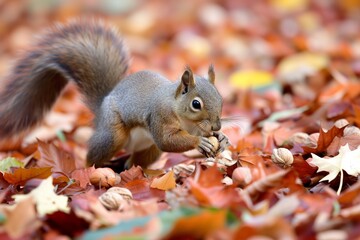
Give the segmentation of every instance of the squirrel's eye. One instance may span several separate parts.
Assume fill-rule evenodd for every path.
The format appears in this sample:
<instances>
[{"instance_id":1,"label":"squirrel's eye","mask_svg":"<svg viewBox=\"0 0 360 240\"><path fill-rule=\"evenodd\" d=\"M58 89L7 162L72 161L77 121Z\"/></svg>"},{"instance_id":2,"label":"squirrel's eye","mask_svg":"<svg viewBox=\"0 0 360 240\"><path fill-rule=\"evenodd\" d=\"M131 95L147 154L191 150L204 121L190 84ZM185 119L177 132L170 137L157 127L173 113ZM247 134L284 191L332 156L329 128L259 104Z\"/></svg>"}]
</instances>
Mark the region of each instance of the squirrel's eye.
<instances>
[{"instance_id":1,"label":"squirrel's eye","mask_svg":"<svg viewBox=\"0 0 360 240\"><path fill-rule=\"evenodd\" d=\"M194 111L200 111L202 107L202 102L200 98L196 97L196 98L192 100L191 105L191 109Z\"/></svg>"}]
</instances>

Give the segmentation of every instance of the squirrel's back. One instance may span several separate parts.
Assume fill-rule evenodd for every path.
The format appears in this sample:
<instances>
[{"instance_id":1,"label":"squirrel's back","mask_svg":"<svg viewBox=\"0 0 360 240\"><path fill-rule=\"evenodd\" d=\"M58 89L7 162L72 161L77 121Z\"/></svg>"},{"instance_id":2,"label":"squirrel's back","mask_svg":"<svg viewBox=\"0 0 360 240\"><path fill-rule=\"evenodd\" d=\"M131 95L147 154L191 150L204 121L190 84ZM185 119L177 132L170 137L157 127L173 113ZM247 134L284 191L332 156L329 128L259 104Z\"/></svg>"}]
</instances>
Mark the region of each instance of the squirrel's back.
<instances>
[{"instance_id":1,"label":"squirrel's back","mask_svg":"<svg viewBox=\"0 0 360 240\"><path fill-rule=\"evenodd\" d=\"M29 128L41 120L45 112L49 110L68 81L74 81L84 95L88 106L96 113L100 106L104 97L108 95L125 75L129 64L129 59L127 50L124 46L122 39L116 30L99 21L91 21L79 20L63 25L58 25L46 33L23 55L17 61L1 90L0 95L0 137L6 137Z\"/></svg>"}]
</instances>

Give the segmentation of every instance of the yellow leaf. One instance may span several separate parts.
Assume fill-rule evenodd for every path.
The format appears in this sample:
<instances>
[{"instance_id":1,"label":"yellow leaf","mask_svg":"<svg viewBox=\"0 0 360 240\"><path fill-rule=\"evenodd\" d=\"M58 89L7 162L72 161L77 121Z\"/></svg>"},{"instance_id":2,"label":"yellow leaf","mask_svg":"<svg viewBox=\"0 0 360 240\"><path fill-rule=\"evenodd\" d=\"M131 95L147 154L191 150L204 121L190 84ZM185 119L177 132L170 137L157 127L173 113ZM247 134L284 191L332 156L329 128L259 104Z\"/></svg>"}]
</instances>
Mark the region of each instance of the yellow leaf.
<instances>
[{"instance_id":1,"label":"yellow leaf","mask_svg":"<svg viewBox=\"0 0 360 240\"><path fill-rule=\"evenodd\" d=\"M295 54L285 58L279 63L277 71L280 78L288 82L305 79L306 76L311 75L323 69L328 65L329 61L328 57L324 55L315 53L307 52L303 52L301 53Z\"/></svg>"},{"instance_id":2,"label":"yellow leaf","mask_svg":"<svg viewBox=\"0 0 360 240\"><path fill-rule=\"evenodd\" d=\"M308 3L308 0L272 0L271 3L272 6L278 10L283 12L287 12L298 11L303 9L307 7Z\"/></svg>"},{"instance_id":3,"label":"yellow leaf","mask_svg":"<svg viewBox=\"0 0 360 240\"><path fill-rule=\"evenodd\" d=\"M230 82L234 87L243 89L250 88L255 87L253 88L262 87L272 83L273 79L273 77L271 73L264 71L256 71L249 70L245 71L242 71L236 72L230 76Z\"/></svg>"},{"instance_id":4,"label":"yellow leaf","mask_svg":"<svg viewBox=\"0 0 360 240\"><path fill-rule=\"evenodd\" d=\"M169 190L175 188L176 184L175 180L174 173L173 171L170 171L163 176L159 178L156 178L152 181L151 186L152 188L156 188L162 190Z\"/></svg>"}]
</instances>

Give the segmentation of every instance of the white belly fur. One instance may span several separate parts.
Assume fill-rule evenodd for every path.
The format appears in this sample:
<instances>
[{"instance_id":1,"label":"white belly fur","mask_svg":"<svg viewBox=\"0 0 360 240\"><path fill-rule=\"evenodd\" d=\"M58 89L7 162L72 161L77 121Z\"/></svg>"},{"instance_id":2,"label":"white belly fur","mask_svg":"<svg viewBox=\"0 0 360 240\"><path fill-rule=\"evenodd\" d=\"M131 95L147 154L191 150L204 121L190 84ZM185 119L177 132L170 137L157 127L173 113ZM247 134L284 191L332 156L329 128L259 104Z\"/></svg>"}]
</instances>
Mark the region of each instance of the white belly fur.
<instances>
[{"instance_id":1,"label":"white belly fur","mask_svg":"<svg viewBox=\"0 0 360 240\"><path fill-rule=\"evenodd\" d=\"M150 146L154 144L154 141L149 131L148 132L145 128L139 127L135 127L137 128L133 128L130 132L129 138L127 142L124 147L128 152L134 152L143 150L150 147Z\"/></svg>"}]
</instances>

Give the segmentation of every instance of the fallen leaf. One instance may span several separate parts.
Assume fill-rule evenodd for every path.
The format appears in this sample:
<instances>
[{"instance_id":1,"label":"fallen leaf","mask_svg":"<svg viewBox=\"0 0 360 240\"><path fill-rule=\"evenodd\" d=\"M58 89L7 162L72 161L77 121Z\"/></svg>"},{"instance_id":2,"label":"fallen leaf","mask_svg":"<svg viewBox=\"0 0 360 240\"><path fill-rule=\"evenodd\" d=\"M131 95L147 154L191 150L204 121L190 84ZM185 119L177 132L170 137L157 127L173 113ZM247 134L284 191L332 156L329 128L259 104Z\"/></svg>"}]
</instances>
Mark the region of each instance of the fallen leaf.
<instances>
[{"instance_id":1,"label":"fallen leaf","mask_svg":"<svg viewBox=\"0 0 360 240\"><path fill-rule=\"evenodd\" d=\"M151 183L150 187L155 188L166 191L169 190L170 190L176 187L175 177L174 176L174 172L172 171L170 171L161 177L153 179L152 183Z\"/></svg>"},{"instance_id":2,"label":"fallen leaf","mask_svg":"<svg viewBox=\"0 0 360 240\"><path fill-rule=\"evenodd\" d=\"M12 184L16 184L23 185L30 179L37 178L43 179L48 178L51 174L51 167L46 167L42 168L28 168L30 169L21 168L15 169L13 173L4 173L4 179L8 182Z\"/></svg>"},{"instance_id":3,"label":"fallen leaf","mask_svg":"<svg viewBox=\"0 0 360 240\"><path fill-rule=\"evenodd\" d=\"M165 197L165 191L153 188L150 187L150 184L148 179L135 179L135 180L128 182L123 186L131 191L134 200L143 200L153 198L164 199Z\"/></svg>"},{"instance_id":4,"label":"fallen leaf","mask_svg":"<svg viewBox=\"0 0 360 240\"><path fill-rule=\"evenodd\" d=\"M213 211L207 210L193 216L182 217L177 220L174 224L172 229L169 233L164 239L205 239L212 233L225 227L226 225L226 210L221 210Z\"/></svg>"},{"instance_id":5,"label":"fallen leaf","mask_svg":"<svg viewBox=\"0 0 360 240\"><path fill-rule=\"evenodd\" d=\"M303 149L305 153L320 153L325 152L330 145L336 136L337 137L342 137L343 135L344 129L347 127L345 126L341 128L337 128L336 126L333 126L330 130L326 131L321 128L320 129L320 135L318 139L316 148L311 148L306 146L302 146Z\"/></svg>"},{"instance_id":6,"label":"fallen leaf","mask_svg":"<svg viewBox=\"0 0 360 240\"><path fill-rule=\"evenodd\" d=\"M66 213L61 211L57 211L55 212L47 215L46 218L46 223L53 229L57 230L62 233L72 238L76 238L76 237L81 235L89 226L89 223L87 222L83 219L79 217L72 211L68 213Z\"/></svg>"},{"instance_id":7,"label":"fallen leaf","mask_svg":"<svg viewBox=\"0 0 360 240\"><path fill-rule=\"evenodd\" d=\"M126 170L120 173L121 181L118 185L121 187L124 187L127 183L132 181L134 180L141 179L145 179L142 168L139 166L133 166L128 170Z\"/></svg>"},{"instance_id":8,"label":"fallen leaf","mask_svg":"<svg viewBox=\"0 0 360 240\"><path fill-rule=\"evenodd\" d=\"M52 167L52 171L55 172L62 172L68 175L70 175L72 171L76 170L75 162L74 158L68 153L63 150L58 148L54 143L46 143L39 140L38 141L38 149L40 153L41 157L39 161L38 159L37 165L41 167Z\"/></svg>"},{"instance_id":9,"label":"fallen leaf","mask_svg":"<svg viewBox=\"0 0 360 240\"><path fill-rule=\"evenodd\" d=\"M55 188L52 183L53 180L52 177L48 177L48 178L42 181L38 187L33 190L28 194L24 195L24 194L13 195L13 197L17 203L24 201L28 201L29 199L33 199L36 205L37 212L40 217L53 213L57 211L62 211L67 213L71 210L68 206L68 197L63 195L57 195L55 192Z\"/></svg>"},{"instance_id":10,"label":"fallen leaf","mask_svg":"<svg viewBox=\"0 0 360 240\"><path fill-rule=\"evenodd\" d=\"M360 146L355 150L351 151L348 144L346 144L340 148L339 153L337 156L330 158L322 158L312 153L312 158L309 163L318 167L317 172L325 171L329 173L319 181L331 181L335 179L339 173L341 177L338 192L339 195L342 188L343 180L343 174L342 170L345 170L349 174L356 177L360 174Z\"/></svg>"},{"instance_id":11,"label":"fallen leaf","mask_svg":"<svg viewBox=\"0 0 360 240\"><path fill-rule=\"evenodd\" d=\"M299 81L305 80L306 77L311 75L326 67L330 61L326 55L317 53L307 52L303 52L301 53L294 54L285 58L279 63L277 71L279 78L289 83Z\"/></svg>"},{"instance_id":12,"label":"fallen leaf","mask_svg":"<svg viewBox=\"0 0 360 240\"><path fill-rule=\"evenodd\" d=\"M230 84L235 87L238 88L242 89L251 88L256 88L263 87L272 83L273 79L273 77L271 73L263 71L252 71L248 70L250 71L241 71L233 73L230 77Z\"/></svg>"},{"instance_id":13,"label":"fallen leaf","mask_svg":"<svg viewBox=\"0 0 360 240\"><path fill-rule=\"evenodd\" d=\"M8 157L6 158L1 160L0 163L0 172L8 172L10 171L12 167L18 168L22 168L24 167L24 163L20 161L16 158L12 157Z\"/></svg>"},{"instance_id":14,"label":"fallen leaf","mask_svg":"<svg viewBox=\"0 0 360 240\"><path fill-rule=\"evenodd\" d=\"M90 184L90 178L89 178L91 174L95 169L95 167L93 166L91 167L90 167L82 169L78 169L74 170L71 174L71 178L79 182L80 186L80 187L84 188L88 185Z\"/></svg>"},{"instance_id":15,"label":"fallen leaf","mask_svg":"<svg viewBox=\"0 0 360 240\"><path fill-rule=\"evenodd\" d=\"M7 214L7 218L5 223L3 226L8 235L12 238L17 239L24 236L26 233L30 234L36 230L41 227L41 223L36 214L35 209L35 205L34 200L31 198L26 201L22 201L16 204L14 209L13 209Z\"/></svg>"}]
</instances>

